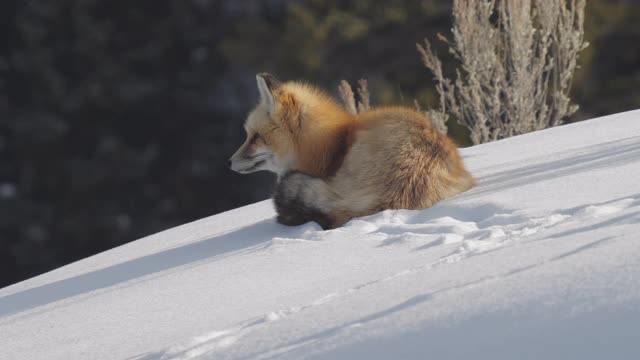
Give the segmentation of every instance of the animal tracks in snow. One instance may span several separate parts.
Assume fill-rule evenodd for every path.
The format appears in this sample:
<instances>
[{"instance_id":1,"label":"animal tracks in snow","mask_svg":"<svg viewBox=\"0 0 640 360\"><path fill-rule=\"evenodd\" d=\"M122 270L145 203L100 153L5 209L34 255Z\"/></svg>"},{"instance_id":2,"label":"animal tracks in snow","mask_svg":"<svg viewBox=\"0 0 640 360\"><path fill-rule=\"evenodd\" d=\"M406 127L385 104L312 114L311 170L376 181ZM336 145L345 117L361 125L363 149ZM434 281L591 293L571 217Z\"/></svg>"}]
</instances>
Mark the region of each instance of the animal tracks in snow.
<instances>
[{"instance_id":1,"label":"animal tracks in snow","mask_svg":"<svg viewBox=\"0 0 640 360\"><path fill-rule=\"evenodd\" d=\"M273 237L266 248L287 248L336 241L366 241L369 246L385 251L391 247L403 247L412 252L426 251L439 247L446 250L444 255L431 262L407 268L384 277L321 296L309 303L284 309L269 311L262 315L250 318L227 329L206 333L156 353L145 355L138 359L187 359L210 358L215 354L241 341L243 337L258 327L286 319L315 307L321 306L369 287L420 271L424 271L440 266L457 263L469 257L496 250L507 245L529 240L542 240L558 238L567 230L572 231L581 224L605 221L610 222L624 217L615 215L621 212L639 214L640 210L631 209L640 206L640 196L529 216L521 212L515 212L492 205L482 205L474 207L466 207L444 204L422 211L387 211L371 216L353 220L341 228L329 231L321 231L315 224L307 224L287 232L288 237ZM546 231L563 227L552 233Z\"/></svg>"},{"instance_id":2,"label":"animal tracks in snow","mask_svg":"<svg viewBox=\"0 0 640 360\"><path fill-rule=\"evenodd\" d=\"M439 262L449 263L461 260L467 257L496 249L508 244L526 239L553 227L572 222L585 223L601 218L607 218L629 208L640 206L640 198L625 198L605 203L582 206L575 208L553 212L540 216L528 216L518 212L514 212L491 205L484 205L473 208L464 208L448 205L433 208L436 214L449 213L450 216L439 217L429 214L432 209L421 211L388 211L365 218L352 221L347 226L352 237L356 232L358 236L369 235L381 240L378 247L397 246L411 246L415 252L439 246L458 245L449 255L441 258Z\"/></svg>"}]
</instances>

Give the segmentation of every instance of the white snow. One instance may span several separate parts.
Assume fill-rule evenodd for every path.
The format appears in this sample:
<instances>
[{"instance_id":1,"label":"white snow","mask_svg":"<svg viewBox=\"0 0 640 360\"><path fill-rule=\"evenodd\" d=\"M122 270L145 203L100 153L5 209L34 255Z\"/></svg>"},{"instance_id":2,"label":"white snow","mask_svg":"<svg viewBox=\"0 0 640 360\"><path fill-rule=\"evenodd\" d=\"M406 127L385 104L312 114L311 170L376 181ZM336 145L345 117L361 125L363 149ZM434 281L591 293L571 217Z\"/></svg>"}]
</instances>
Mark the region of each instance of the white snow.
<instances>
[{"instance_id":1,"label":"white snow","mask_svg":"<svg viewBox=\"0 0 640 360\"><path fill-rule=\"evenodd\" d=\"M423 211L388 211L349 222L345 227L325 232L313 223L291 228L276 224L270 201L261 202L153 235L0 290L0 359L416 359L632 359L640 356L640 110L555 128L463 150L465 161L478 180L477 188Z\"/></svg>"}]
</instances>

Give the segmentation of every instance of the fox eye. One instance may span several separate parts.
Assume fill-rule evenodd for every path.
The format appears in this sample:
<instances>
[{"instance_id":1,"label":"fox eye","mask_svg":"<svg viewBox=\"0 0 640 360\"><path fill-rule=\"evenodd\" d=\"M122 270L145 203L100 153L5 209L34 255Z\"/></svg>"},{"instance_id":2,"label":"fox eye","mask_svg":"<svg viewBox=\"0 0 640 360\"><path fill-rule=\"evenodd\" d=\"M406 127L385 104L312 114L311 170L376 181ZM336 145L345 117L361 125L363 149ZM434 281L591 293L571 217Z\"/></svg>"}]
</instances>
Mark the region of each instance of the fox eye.
<instances>
[{"instance_id":1,"label":"fox eye","mask_svg":"<svg viewBox=\"0 0 640 360\"><path fill-rule=\"evenodd\" d=\"M262 137L257 133L255 133L252 137L251 139L251 143L254 144L258 142L258 141L262 141L262 142L266 143Z\"/></svg>"}]
</instances>

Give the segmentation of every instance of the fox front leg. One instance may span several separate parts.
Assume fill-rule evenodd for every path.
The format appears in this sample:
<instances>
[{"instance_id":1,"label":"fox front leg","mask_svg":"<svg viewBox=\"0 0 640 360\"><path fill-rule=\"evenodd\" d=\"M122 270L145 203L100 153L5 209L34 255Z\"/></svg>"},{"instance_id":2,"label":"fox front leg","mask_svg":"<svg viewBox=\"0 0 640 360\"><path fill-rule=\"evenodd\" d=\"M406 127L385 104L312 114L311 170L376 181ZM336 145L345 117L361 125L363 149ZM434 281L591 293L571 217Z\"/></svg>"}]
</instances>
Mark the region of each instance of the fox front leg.
<instances>
[{"instance_id":1,"label":"fox front leg","mask_svg":"<svg viewBox=\"0 0 640 360\"><path fill-rule=\"evenodd\" d=\"M327 186L324 180L296 171L290 171L283 176L277 185L273 199L278 216L277 221L282 224L292 226L300 225L310 221L317 222L324 230L329 229L334 227L334 221L330 213L330 209L328 205L330 201L327 195L329 194Z\"/></svg>"}]
</instances>

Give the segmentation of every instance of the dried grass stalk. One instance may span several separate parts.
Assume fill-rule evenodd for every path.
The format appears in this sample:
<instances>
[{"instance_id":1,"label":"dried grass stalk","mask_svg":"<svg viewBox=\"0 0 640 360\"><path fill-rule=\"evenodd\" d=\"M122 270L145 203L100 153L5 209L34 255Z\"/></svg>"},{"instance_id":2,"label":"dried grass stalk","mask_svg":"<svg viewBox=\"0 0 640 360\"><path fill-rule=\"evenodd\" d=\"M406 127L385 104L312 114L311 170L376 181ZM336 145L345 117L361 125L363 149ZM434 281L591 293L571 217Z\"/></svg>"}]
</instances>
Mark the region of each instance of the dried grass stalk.
<instances>
[{"instance_id":1,"label":"dried grass stalk","mask_svg":"<svg viewBox=\"0 0 640 360\"><path fill-rule=\"evenodd\" d=\"M338 88L340 97L344 105L346 110L350 113L354 115L358 113L356 106L356 102L354 94L350 85L346 80L342 80Z\"/></svg>"},{"instance_id":2,"label":"dried grass stalk","mask_svg":"<svg viewBox=\"0 0 640 360\"><path fill-rule=\"evenodd\" d=\"M360 79L358 82L358 87L357 91L359 100L356 102L356 97L349 83L343 79L338 87L340 97L347 111L352 114L356 114L368 111L370 108L370 96L368 88L368 83L366 79Z\"/></svg>"}]
</instances>

